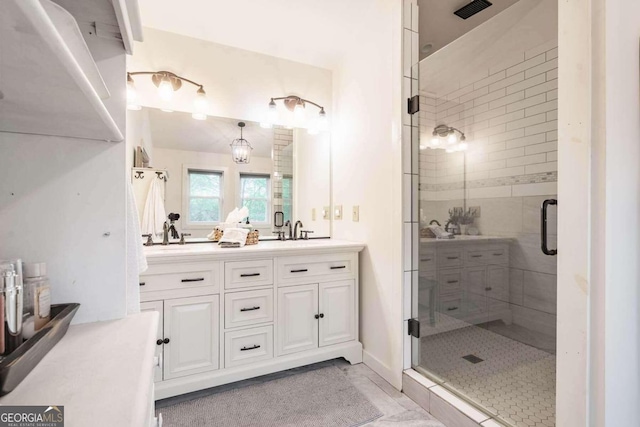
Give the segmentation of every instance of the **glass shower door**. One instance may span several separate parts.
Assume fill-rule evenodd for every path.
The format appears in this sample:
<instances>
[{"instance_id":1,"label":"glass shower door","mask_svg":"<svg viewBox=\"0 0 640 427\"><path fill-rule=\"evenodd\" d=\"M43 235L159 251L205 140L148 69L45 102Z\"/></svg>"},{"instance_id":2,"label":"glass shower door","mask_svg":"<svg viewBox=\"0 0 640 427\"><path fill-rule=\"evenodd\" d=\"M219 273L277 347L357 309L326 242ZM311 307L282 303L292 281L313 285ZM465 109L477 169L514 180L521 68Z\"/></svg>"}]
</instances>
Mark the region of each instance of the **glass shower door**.
<instances>
[{"instance_id":1,"label":"glass shower door","mask_svg":"<svg viewBox=\"0 0 640 427\"><path fill-rule=\"evenodd\" d=\"M508 426L555 426L556 258L551 250L543 252L543 236L548 250L556 248L556 205L547 203L547 219L543 224L541 210L544 200L557 199L557 34L542 18L557 12L557 0L516 3L438 50L422 52L419 63L413 65L415 83L419 84L420 112L412 116L413 125L419 128L419 236L419 279L412 296L412 315L420 324L420 335L412 340L412 368L479 407ZM433 35L422 35L425 27L420 23L420 47ZM419 7L429 7L429 3L419 1Z\"/></svg>"}]
</instances>

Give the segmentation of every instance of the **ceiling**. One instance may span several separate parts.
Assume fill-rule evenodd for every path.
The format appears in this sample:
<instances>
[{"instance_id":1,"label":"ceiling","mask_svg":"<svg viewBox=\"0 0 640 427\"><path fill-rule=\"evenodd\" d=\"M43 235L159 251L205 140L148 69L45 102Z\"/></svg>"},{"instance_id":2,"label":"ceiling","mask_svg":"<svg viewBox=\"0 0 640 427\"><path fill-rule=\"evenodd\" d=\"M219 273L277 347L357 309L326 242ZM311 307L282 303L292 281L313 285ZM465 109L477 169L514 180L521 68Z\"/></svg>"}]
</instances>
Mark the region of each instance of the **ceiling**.
<instances>
[{"instance_id":1,"label":"ceiling","mask_svg":"<svg viewBox=\"0 0 640 427\"><path fill-rule=\"evenodd\" d=\"M455 11L471 2L471 0L418 0L419 12L419 35L420 61L473 29L514 4L520 0L489 0L493 5L465 20L455 15ZM432 44L431 49L425 52L423 50L427 44Z\"/></svg>"},{"instance_id":2,"label":"ceiling","mask_svg":"<svg viewBox=\"0 0 640 427\"><path fill-rule=\"evenodd\" d=\"M214 117L209 117L204 121L194 120L189 113L177 112L168 113L157 109L144 107L144 111L148 113L149 126L154 148L163 148L180 150L226 154L230 155L231 151L230 145L233 140L240 137L240 132L237 119ZM252 156L271 158L271 154L274 136L273 129L261 128L258 122L245 121L246 126L243 130L243 135L254 148Z\"/></svg>"},{"instance_id":3,"label":"ceiling","mask_svg":"<svg viewBox=\"0 0 640 427\"><path fill-rule=\"evenodd\" d=\"M304 63L324 68L332 69L340 59L345 41L350 39L358 29L358 21L354 17L368 12L370 0L271 0L267 1L237 0L182 0L178 3L174 0L139 0L143 26L176 33L208 41Z\"/></svg>"}]
</instances>

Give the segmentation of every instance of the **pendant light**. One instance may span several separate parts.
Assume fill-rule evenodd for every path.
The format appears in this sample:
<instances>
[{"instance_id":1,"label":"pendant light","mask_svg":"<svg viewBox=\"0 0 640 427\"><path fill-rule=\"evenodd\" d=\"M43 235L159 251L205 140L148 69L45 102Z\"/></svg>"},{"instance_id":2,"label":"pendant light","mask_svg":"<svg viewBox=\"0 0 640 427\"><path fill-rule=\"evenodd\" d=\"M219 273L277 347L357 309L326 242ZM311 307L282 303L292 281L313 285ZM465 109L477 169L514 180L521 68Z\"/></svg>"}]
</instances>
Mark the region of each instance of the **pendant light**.
<instances>
[{"instance_id":1,"label":"pendant light","mask_svg":"<svg viewBox=\"0 0 640 427\"><path fill-rule=\"evenodd\" d=\"M247 125L243 122L239 122L238 125L240 128L240 138L234 140L230 145L232 149L232 156L235 163L240 164L250 164L250 156L253 149L249 142L243 138L243 128Z\"/></svg>"}]
</instances>

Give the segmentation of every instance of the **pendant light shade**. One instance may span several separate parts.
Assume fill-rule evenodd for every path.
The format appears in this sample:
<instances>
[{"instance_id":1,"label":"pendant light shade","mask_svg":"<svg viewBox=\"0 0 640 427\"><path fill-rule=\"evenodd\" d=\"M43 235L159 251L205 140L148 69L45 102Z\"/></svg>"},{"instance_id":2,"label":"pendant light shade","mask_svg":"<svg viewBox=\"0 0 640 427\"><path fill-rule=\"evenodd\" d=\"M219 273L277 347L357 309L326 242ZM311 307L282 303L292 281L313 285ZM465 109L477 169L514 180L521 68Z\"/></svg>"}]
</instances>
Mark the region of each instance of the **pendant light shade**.
<instances>
[{"instance_id":1,"label":"pendant light shade","mask_svg":"<svg viewBox=\"0 0 640 427\"><path fill-rule=\"evenodd\" d=\"M195 100L194 101L194 112L192 113L192 117L197 120L206 120L207 116L208 103L205 91L201 86L197 91Z\"/></svg>"},{"instance_id":2,"label":"pendant light shade","mask_svg":"<svg viewBox=\"0 0 640 427\"><path fill-rule=\"evenodd\" d=\"M232 156L235 163L240 164L249 164L250 160L251 152L253 149L249 142L243 138L243 128L246 126L244 122L239 122L238 125L240 128L240 138L236 139L230 144L232 151Z\"/></svg>"}]
</instances>

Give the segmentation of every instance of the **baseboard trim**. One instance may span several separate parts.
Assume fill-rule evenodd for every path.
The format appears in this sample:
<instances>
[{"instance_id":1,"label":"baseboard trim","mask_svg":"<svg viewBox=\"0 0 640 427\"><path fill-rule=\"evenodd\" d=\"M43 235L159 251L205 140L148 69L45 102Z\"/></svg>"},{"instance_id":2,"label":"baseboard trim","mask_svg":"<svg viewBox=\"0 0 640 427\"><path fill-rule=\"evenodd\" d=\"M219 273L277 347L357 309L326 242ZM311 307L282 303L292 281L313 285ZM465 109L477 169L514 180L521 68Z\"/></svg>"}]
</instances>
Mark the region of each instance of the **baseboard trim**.
<instances>
[{"instance_id":1,"label":"baseboard trim","mask_svg":"<svg viewBox=\"0 0 640 427\"><path fill-rule=\"evenodd\" d=\"M394 371L381 361L370 353L363 349L363 363L366 365L383 378L395 388L400 392L402 388L402 372L400 371L398 376Z\"/></svg>"}]
</instances>

